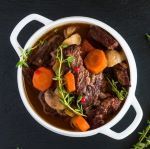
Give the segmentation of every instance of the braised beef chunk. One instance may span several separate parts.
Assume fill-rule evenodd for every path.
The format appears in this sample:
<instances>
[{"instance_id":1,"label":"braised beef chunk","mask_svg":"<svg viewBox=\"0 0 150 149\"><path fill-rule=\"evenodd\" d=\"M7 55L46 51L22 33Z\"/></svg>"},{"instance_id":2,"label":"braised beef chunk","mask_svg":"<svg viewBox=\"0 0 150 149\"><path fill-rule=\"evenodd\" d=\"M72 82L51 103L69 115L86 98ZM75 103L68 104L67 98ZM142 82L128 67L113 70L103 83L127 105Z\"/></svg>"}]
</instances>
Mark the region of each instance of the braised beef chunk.
<instances>
[{"instance_id":1,"label":"braised beef chunk","mask_svg":"<svg viewBox=\"0 0 150 149\"><path fill-rule=\"evenodd\" d=\"M117 97L110 97L106 99L101 103L100 107L103 108L103 111L108 114L112 111L114 111L118 110L119 107L121 103L121 99L120 101Z\"/></svg>"},{"instance_id":2,"label":"braised beef chunk","mask_svg":"<svg viewBox=\"0 0 150 149\"><path fill-rule=\"evenodd\" d=\"M92 128L96 128L102 125L108 121L110 117L111 116L117 112L117 111L120 107L122 101L115 97L110 97L106 99L102 102L101 103L95 110L93 116L92 116L90 120L89 118L89 122L92 127ZM89 115L88 117L90 117Z\"/></svg>"},{"instance_id":3,"label":"braised beef chunk","mask_svg":"<svg viewBox=\"0 0 150 149\"><path fill-rule=\"evenodd\" d=\"M113 67L106 68L104 72L105 76L106 76L113 79L118 82L119 82L121 86L129 87L130 85L129 70L127 63L123 62L121 63L120 63L116 65Z\"/></svg>"},{"instance_id":4,"label":"braised beef chunk","mask_svg":"<svg viewBox=\"0 0 150 149\"><path fill-rule=\"evenodd\" d=\"M37 67L45 65L43 66L45 66L49 65L52 57L52 53L51 55L52 51L53 51L60 45L64 38L63 37L63 36L57 34L55 35L47 41L43 42L45 43L39 47L38 50L34 51L33 50L33 55L32 53L29 59L29 64L31 64L37 66Z\"/></svg>"},{"instance_id":5,"label":"braised beef chunk","mask_svg":"<svg viewBox=\"0 0 150 149\"><path fill-rule=\"evenodd\" d=\"M97 42L101 44L107 48L109 49L113 49L117 47L119 45L117 41L108 33L101 28L97 26L91 26L91 27L88 34L89 34L89 38L90 37L96 41Z\"/></svg>"},{"instance_id":6,"label":"braised beef chunk","mask_svg":"<svg viewBox=\"0 0 150 149\"><path fill-rule=\"evenodd\" d=\"M114 73L117 79L121 85L126 86L130 86L130 83L128 71L128 65L125 63L121 63L119 64L118 64L113 67L114 71Z\"/></svg>"},{"instance_id":7,"label":"braised beef chunk","mask_svg":"<svg viewBox=\"0 0 150 149\"><path fill-rule=\"evenodd\" d=\"M51 38L48 40L49 49L53 51L53 50L57 50L56 49L60 44L61 46L62 41L63 43L64 37L61 35L57 34L55 35Z\"/></svg>"},{"instance_id":8,"label":"braised beef chunk","mask_svg":"<svg viewBox=\"0 0 150 149\"><path fill-rule=\"evenodd\" d=\"M33 57L31 54L31 58L29 60L31 64L37 66L37 67L42 66L46 61L46 65L49 60L50 59L48 47L47 43L46 42L43 46L42 45Z\"/></svg>"},{"instance_id":9,"label":"braised beef chunk","mask_svg":"<svg viewBox=\"0 0 150 149\"><path fill-rule=\"evenodd\" d=\"M75 61L73 61L72 65L71 63L72 68L76 66L78 66L82 65L83 67L83 60L81 56L81 49L80 51L81 47L76 45L72 45L64 49L64 54L66 57L69 56L74 56L75 57Z\"/></svg>"}]
</instances>

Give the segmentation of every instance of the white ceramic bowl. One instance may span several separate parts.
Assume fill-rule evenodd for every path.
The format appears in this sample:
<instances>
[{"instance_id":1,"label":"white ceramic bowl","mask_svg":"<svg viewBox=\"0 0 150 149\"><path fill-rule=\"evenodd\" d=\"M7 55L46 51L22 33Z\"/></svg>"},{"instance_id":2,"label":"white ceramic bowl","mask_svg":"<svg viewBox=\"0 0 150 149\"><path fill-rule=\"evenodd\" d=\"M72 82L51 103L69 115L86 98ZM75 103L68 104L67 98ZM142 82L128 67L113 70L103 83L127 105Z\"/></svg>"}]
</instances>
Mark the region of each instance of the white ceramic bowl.
<instances>
[{"instance_id":1,"label":"white ceramic bowl","mask_svg":"<svg viewBox=\"0 0 150 149\"><path fill-rule=\"evenodd\" d=\"M39 21L39 22L44 24L44 26L42 27L33 34L28 41L25 46L24 49L26 49L33 46L39 38L43 36L46 33L54 28L65 24L72 23L86 23L96 25L102 28L108 32L118 41L125 53L127 57L130 69L130 73L131 85L128 96L122 108L118 114L110 121L104 125L96 129L87 131L85 132L81 132L69 131L58 128L48 123L40 116L35 112L33 107L29 104L27 95L24 86L23 76L22 72L22 68L18 68L17 79L18 77L18 86L21 98L26 108L33 118L44 127L56 133L67 136L74 137L83 137L95 135L95 134L100 133L104 134L112 138L119 140L124 138L131 134L137 127L139 124L142 118L143 114L142 110L135 96L135 92L137 81L137 73L136 64L132 53L130 48L126 42L120 34L112 28L106 24L98 20L86 17L82 17L78 16L64 18L53 21L37 14L31 14L26 17L19 22L14 29L11 34L10 39L11 43L20 58L21 54L19 48L21 48L20 44L18 42L17 38L21 30L29 23L34 20ZM134 106L133 107L136 112L136 115L133 121L124 131L120 132L119 133L112 130L111 128L119 122L124 116L127 112L130 106Z\"/></svg>"}]
</instances>

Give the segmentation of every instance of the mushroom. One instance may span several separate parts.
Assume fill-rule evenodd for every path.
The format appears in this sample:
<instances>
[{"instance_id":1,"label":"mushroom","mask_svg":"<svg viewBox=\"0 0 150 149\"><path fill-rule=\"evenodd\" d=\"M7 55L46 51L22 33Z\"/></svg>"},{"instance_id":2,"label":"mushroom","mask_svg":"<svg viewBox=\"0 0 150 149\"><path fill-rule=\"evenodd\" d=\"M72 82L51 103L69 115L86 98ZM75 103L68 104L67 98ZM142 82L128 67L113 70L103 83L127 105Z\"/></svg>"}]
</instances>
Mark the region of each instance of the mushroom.
<instances>
[{"instance_id":1,"label":"mushroom","mask_svg":"<svg viewBox=\"0 0 150 149\"><path fill-rule=\"evenodd\" d=\"M75 45L73 44L77 45L80 45L81 43L81 36L77 33L75 34L74 34L68 38L63 41L63 44L70 45Z\"/></svg>"},{"instance_id":2,"label":"mushroom","mask_svg":"<svg viewBox=\"0 0 150 149\"><path fill-rule=\"evenodd\" d=\"M67 38L73 34L77 29L77 26L71 26L67 27L64 31L64 35L66 39Z\"/></svg>"},{"instance_id":3,"label":"mushroom","mask_svg":"<svg viewBox=\"0 0 150 149\"><path fill-rule=\"evenodd\" d=\"M120 63L126 59L125 54L123 52L119 52L115 50L111 49L112 50L107 50L106 53L107 59L108 67L112 67L117 64Z\"/></svg>"},{"instance_id":4,"label":"mushroom","mask_svg":"<svg viewBox=\"0 0 150 149\"><path fill-rule=\"evenodd\" d=\"M59 111L63 111L65 108L65 107L60 101L60 100L59 96L52 92L53 91L47 90L44 94L45 101L48 105L49 106L53 109L54 109L59 113L61 112Z\"/></svg>"}]
</instances>

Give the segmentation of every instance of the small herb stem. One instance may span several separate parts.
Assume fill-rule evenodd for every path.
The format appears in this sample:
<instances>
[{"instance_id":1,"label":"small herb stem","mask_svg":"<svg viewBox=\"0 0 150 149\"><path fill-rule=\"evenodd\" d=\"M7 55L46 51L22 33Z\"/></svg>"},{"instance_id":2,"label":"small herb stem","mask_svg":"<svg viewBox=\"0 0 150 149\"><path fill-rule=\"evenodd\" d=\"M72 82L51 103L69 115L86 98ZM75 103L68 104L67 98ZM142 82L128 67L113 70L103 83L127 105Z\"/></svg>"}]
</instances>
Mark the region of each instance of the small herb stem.
<instances>
[{"instance_id":1,"label":"small herb stem","mask_svg":"<svg viewBox=\"0 0 150 149\"><path fill-rule=\"evenodd\" d=\"M140 136L139 140L135 145L134 144L132 149L148 149L148 148L150 145L150 121L146 122L148 123L148 126L141 132L139 132Z\"/></svg>"},{"instance_id":2,"label":"small herb stem","mask_svg":"<svg viewBox=\"0 0 150 149\"><path fill-rule=\"evenodd\" d=\"M67 60L63 58L63 45L62 45L58 47L56 57L59 63L58 74L57 72L56 76L58 83L58 90L61 97L61 102L69 109L73 112L78 115L87 116L83 114L83 110L79 109L78 110L77 112L76 109L73 109L70 104L70 100L72 100L72 96L71 98L68 92L67 94L67 92L64 88L63 85L62 72L62 68L63 62L64 64ZM71 62L70 60L69 63ZM78 106L77 108L79 108Z\"/></svg>"},{"instance_id":3,"label":"small herb stem","mask_svg":"<svg viewBox=\"0 0 150 149\"><path fill-rule=\"evenodd\" d=\"M140 139L139 137L139 142L142 142L150 130L150 124L146 129L144 135L141 135Z\"/></svg>"},{"instance_id":4,"label":"small herb stem","mask_svg":"<svg viewBox=\"0 0 150 149\"><path fill-rule=\"evenodd\" d=\"M112 90L120 100L124 100L126 98L127 94L127 91L123 86L121 90L118 90L118 88L116 84L118 84L112 79L111 81L107 76L107 79L109 83L111 86Z\"/></svg>"}]
</instances>

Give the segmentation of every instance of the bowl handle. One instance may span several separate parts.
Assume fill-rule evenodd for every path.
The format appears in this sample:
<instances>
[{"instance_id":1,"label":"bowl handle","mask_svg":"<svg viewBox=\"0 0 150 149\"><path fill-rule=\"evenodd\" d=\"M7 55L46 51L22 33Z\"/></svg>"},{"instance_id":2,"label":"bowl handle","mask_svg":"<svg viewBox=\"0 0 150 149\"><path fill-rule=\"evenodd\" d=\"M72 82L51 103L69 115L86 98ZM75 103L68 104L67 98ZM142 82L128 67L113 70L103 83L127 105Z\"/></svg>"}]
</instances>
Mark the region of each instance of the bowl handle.
<instances>
[{"instance_id":1,"label":"bowl handle","mask_svg":"<svg viewBox=\"0 0 150 149\"><path fill-rule=\"evenodd\" d=\"M114 139L119 140L123 139L127 137L129 135L136 129L140 122L143 116L143 112L140 105L135 96L134 95L134 99L133 99L131 104L136 112L136 115L132 123L123 131L119 133L118 133L114 131L110 129L112 128L107 128L103 131L101 133L106 135Z\"/></svg>"},{"instance_id":2,"label":"bowl handle","mask_svg":"<svg viewBox=\"0 0 150 149\"><path fill-rule=\"evenodd\" d=\"M18 42L17 38L20 32L26 25L32 21L34 21L34 20L39 22L45 25L46 25L52 22L53 21L49 19L37 14L31 14L29 15L24 18L16 25L11 34L10 39L11 43L19 57L20 57L21 54L20 49L21 48L22 48Z\"/></svg>"}]
</instances>

